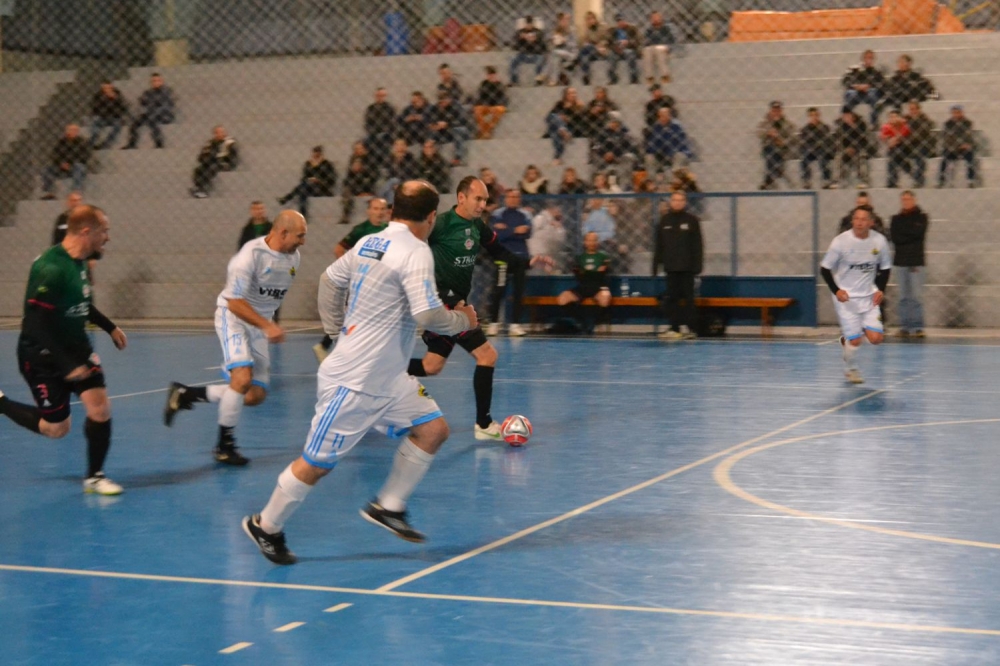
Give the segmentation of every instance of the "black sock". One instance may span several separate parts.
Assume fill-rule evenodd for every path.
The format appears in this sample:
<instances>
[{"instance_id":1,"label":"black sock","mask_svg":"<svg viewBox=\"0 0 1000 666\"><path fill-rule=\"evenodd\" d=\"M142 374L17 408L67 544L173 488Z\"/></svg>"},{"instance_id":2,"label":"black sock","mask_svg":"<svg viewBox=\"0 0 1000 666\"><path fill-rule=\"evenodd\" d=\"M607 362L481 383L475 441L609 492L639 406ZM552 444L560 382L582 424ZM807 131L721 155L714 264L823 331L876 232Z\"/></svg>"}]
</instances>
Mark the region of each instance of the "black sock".
<instances>
[{"instance_id":1,"label":"black sock","mask_svg":"<svg viewBox=\"0 0 1000 666\"><path fill-rule=\"evenodd\" d=\"M234 426L225 426L219 425L219 437L218 444L219 448L233 447L235 445Z\"/></svg>"},{"instance_id":2,"label":"black sock","mask_svg":"<svg viewBox=\"0 0 1000 666\"><path fill-rule=\"evenodd\" d=\"M476 402L476 423L482 428L488 427L493 421L490 411L491 407L493 388L493 377L495 368L486 366L477 365L474 372L474 390Z\"/></svg>"},{"instance_id":3,"label":"black sock","mask_svg":"<svg viewBox=\"0 0 1000 666\"><path fill-rule=\"evenodd\" d=\"M0 398L0 414L4 414L12 421L18 425L36 433L40 433L40 413L37 407L13 401L4 396Z\"/></svg>"},{"instance_id":4,"label":"black sock","mask_svg":"<svg viewBox=\"0 0 1000 666\"><path fill-rule=\"evenodd\" d=\"M185 387L184 400L190 403L197 402L208 402L207 387L203 386L198 387Z\"/></svg>"},{"instance_id":5,"label":"black sock","mask_svg":"<svg viewBox=\"0 0 1000 666\"><path fill-rule=\"evenodd\" d=\"M85 422L84 432L88 445L88 478L92 477L101 472L110 447L112 427L110 419L104 422L97 422L87 418Z\"/></svg>"},{"instance_id":6,"label":"black sock","mask_svg":"<svg viewBox=\"0 0 1000 666\"><path fill-rule=\"evenodd\" d=\"M333 344L333 338L329 334L325 334L323 338L320 343L323 349L329 351Z\"/></svg>"},{"instance_id":7,"label":"black sock","mask_svg":"<svg viewBox=\"0 0 1000 666\"><path fill-rule=\"evenodd\" d=\"M423 377L427 376L423 363L423 359L411 359L408 368L408 374L415 377Z\"/></svg>"}]
</instances>

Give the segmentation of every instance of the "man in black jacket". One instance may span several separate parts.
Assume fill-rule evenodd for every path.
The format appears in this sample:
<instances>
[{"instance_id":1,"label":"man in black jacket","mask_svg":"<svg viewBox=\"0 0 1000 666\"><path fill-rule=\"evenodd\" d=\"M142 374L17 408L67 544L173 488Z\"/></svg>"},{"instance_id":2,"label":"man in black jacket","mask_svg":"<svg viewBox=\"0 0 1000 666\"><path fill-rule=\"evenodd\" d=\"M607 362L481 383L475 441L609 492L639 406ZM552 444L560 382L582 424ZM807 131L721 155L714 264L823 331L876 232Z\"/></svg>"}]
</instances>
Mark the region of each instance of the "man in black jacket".
<instances>
[{"instance_id":1,"label":"man in black jacket","mask_svg":"<svg viewBox=\"0 0 1000 666\"><path fill-rule=\"evenodd\" d=\"M150 81L152 86L143 93L138 100L141 111L140 115L135 118L130 128L130 134L128 142L122 149L135 149L138 141L138 133L143 125L149 125L156 149L164 147L162 132L159 125L172 123L175 118L175 102L172 90L164 84L163 78L157 73L152 73Z\"/></svg>"},{"instance_id":2,"label":"man in black jacket","mask_svg":"<svg viewBox=\"0 0 1000 666\"><path fill-rule=\"evenodd\" d=\"M90 146L96 150L102 150L112 145L115 141L123 126L125 116L128 114L128 110L119 90L109 81L104 81L101 85L100 89L93 97L91 108L91 123ZM104 140L100 141L100 134L103 129L108 127L112 129Z\"/></svg>"},{"instance_id":3,"label":"man in black jacket","mask_svg":"<svg viewBox=\"0 0 1000 666\"><path fill-rule=\"evenodd\" d=\"M703 271L703 243L699 218L687 211L687 198L684 192L678 191L671 194L669 210L657 223L652 272L655 277L662 264L666 277L666 292L664 302L667 315L670 321L670 329L659 336L667 340L694 339L697 317L694 288L695 277ZM685 325L689 331L682 334L680 325Z\"/></svg>"},{"instance_id":4,"label":"man in black jacket","mask_svg":"<svg viewBox=\"0 0 1000 666\"><path fill-rule=\"evenodd\" d=\"M902 108L911 101L923 102L929 99L936 99L940 97L930 80L912 69L912 57L904 53L897 59L897 70L889 79L886 85L886 105L892 108Z\"/></svg>"},{"instance_id":5,"label":"man in black jacket","mask_svg":"<svg viewBox=\"0 0 1000 666\"><path fill-rule=\"evenodd\" d=\"M800 129L799 141L801 153L800 167L803 189L812 189L812 162L818 162L824 189L828 189L832 181L831 176L830 161L832 150L832 136L830 127L821 120L819 109L812 107L807 110L808 122Z\"/></svg>"},{"instance_id":6,"label":"man in black jacket","mask_svg":"<svg viewBox=\"0 0 1000 666\"><path fill-rule=\"evenodd\" d=\"M519 82L519 75L518 70L521 64L535 64L536 85L543 85L545 78L543 74L546 61L546 47L544 33L535 25L533 16L525 16L522 24L517 30L514 40L514 48L517 52L510 63L510 86L516 86Z\"/></svg>"},{"instance_id":7,"label":"man in black jacket","mask_svg":"<svg viewBox=\"0 0 1000 666\"><path fill-rule=\"evenodd\" d=\"M917 206L915 196L912 191L906 190L901 195L901 211L891 218L890 234L894 247L894 266L900 267L896 274L900 290L899 311L900 325L899 336L905 338L912 335L921 339L924 335L924 324L922 300L922 293L925 277L925 240L929 224L928 215Z\"/></svg>"},{"instance_id":8,"label":"man in black jacket","mask_svg":"<svg viewBox=\"0 0 1000 666\"><path fill-rule=\"evenodd\" d=\"M229 136L223 126L219 125L213 128L213 137L203 145L198 157L198 166L194 169L193 180L193 186L190 191L193 197L201 199L208 197L208 192L216 175L221 171L230 171L238 166L239 158L238 150L235 139Z\"/></svg>"},{"instance_id":9,"label":"man in black jacket","mask_svg":"<svg viewBox=\"0 0 1000 666\"><path fill-rule=\"evenodd\" d=\"M366 137L366 147L371 154L375 156L379 166L384 166L389 149L396 134L396 108L387 101L387 90L380 86L375 93L375 102L368 106L365 113L364 126Z\"/></svg>"},{"instance_id":10,"label":"man in black jacket","mask_svg":"<svg viewBox=\"0 0 1000 666\"><path fill-rule=\"evenodd\" d=\"M875 53L871 50L867 50L862 54L862 64L851 67L842 79L842 84L845 89L844 102L845 108L852 110L860 104L868 104L871 110L871 127L877 127L880 107L884 96L886 85L886 79L881 69L875 66Z\"/></svg>"},{"instance_id":11,"label":"man in black jacket","mask_svg":"<svg viewBox=\"0 0 1000 666\"><path fill-rule=\"evenodd\" d=\"M251 203L250 210L251 217L243 228L238 243L237 252L248 242L257 238L266 236L270 231L272 227L272 223L267 217L266 207L261 200L256 200Z\"/></svg>"},{"instance_id":12,"label":"man in black jacket","mask_svg":"<svg viewBox=\"0 0 1000 666\"><path fill-rule=\"evenodd\" d=\"M312 150L310 158L304 163L300 182L292 191L277 200L282 205L293 199L297 199L300 213L308 220L308 197L333 197L337 176L334 165L324 157L324 150L322 145L317 145Z\"/></svg>"},{"instance_id":13,"label":"man in black jacket","mask_svg":"<svg viewBox=\"0 0 1000 666\"><path fill-rule=\"evenodd\" d=\"M87 141L79 135L80 127L74 123L66 126L64 136L54 145L51 157L51 163L42 172L43 193L42 200L52 200L56 198L54 191L56 179L72 178L72 190L77 191L82 191L87 171L87 164L90 154L90 147Z\"/></svg>"},{"instance_id":14,"label":"man in black jacket","mask_svg":"<svg viewBox=\"0 0 1000 666\"><path fill-rule=\"evenodd\" d=\"M872 229L884 235L887 235L883 219L875 213L868 191L860 191L856 198L855 204L841 220L838 227L838 233L842 233L851 229L854 212L860 208L864 209L870 213L873 223Z\"/></svg>"}]
</instances>

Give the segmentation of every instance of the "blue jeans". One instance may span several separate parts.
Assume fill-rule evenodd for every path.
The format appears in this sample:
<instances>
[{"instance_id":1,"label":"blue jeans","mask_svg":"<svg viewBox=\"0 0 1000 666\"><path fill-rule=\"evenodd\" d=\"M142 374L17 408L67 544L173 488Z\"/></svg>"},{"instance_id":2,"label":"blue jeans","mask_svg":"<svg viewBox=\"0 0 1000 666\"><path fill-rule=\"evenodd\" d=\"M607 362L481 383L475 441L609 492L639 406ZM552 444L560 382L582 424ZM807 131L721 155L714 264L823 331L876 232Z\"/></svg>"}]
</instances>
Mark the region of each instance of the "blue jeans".
<instances>
[{"instance_id":1,"label":"blue jeans","mask_svg":"<svg viewBox=\"0 0 1000 666\"><path fill-rule=\"evenodd\" d=\"M943 186L945 182L947 172L951 163L963 159L967 162L967 179L970 184L975 184L977 177L975 155L975 151L971 149L967 151L944 151L941 159L938 180L939 186Z\"/></svg>"},{"instance_id":2,"label":"blue jeans","mask_svg":"<svg viewBox=\"0 0 1000 666\"><path fill-rule=\"evenodd\" d=\"M855 107L861 104L866 104L870 106L871 110L870 118L871 122L871 128L877 129L881 91L871 88L863 93L854 89L850 89L845 92L844 105L853 111Z\"/></svg>"},{"instance_id":3,"label":"blue jeans","mask_svg":"<svg viewBox=\"0 0 1000 666\"><path fill-rule=\"evenodd\" d=\"M90 137L90 144L92 148L101 149L111 146L117 138L123 126L123 120L120 118L102 118L96 116L92 119ZM111 126L111 131L103 141L98 140L101 130Z\"/></svg>"},{"instance_id":4,"label":"blue jeans","mask_svg":"<svg viewBox=\"0 0 1000 666\"><path fill-rule=\"evenodd\" d=\"M812 162L818 162L819 168L824 184L828 184L831 180L830 158L827 154L804 153L800 163L801 176L803 184L810 181L812 176L812 170L811 166Z\"/></svg>"},{"instance_id":5,"label":"blue jeans","mask_svg":"<svg viewBox=\"0 0 1000 666\"><path fill-rule=\"evenodd\" d=\"M628 65L630 78L630 82L634 84L638 83L639 78L638 63L638 53L634 50L626 48L622 54L612 51L609 57L610 63L610 70L609 79L611 84L618 84L618 64L624 59Z\"/></svg>"},{"instance_id":6,"label":"blue jeans","mask_svg":"<svg viewBox=\"0 0 1000 666\"><path fill-rule=\"evenodd\" d=\"M598 60L609 58L609 56L602 56L593 44L587 44L582 47L579 56L579 61L583 78L585 84L589 84L590 80L592 63Z\"/></svg>"},{"instance_id":7,"label":"blue jeans","mask_svg":"<svg viewBox=\"0 0 1000 666\"><path fill-rule=\"evenodd\" d=\"M466 145L470 138L470 133L468 128L463 126L456 126L437 131L432 131L431 134L438 144L454 142L454 159L464 163L466 159L467 146Z\"/></svg>"},{"instance_id":8,"label":"blue jeans","mask_svg":"<svg viewBox=\"0 0 1000 666\"><path fill-rule=\"evenodd\" d=\"M554 159L561 159L564 153L567 141L563 134L569 132L568 126L558 114L550 113L546 120L547 127L549 136L552 140L554 151Z\"/></svg>"},{"instance_id":9,"label":"blue jeans","mask_svg":"<svg viewBox=\"0 0 1000 666\"><path fill-rule=\"evenodd\" d=\"M518 85L519 79L518 68L523 64L534 64L536 77L542 76L546 60L545 55L541 54L533 54L517 53L510 62L510 82L514 85Z\"/></svg>"},{"instance_id":10,"label":"blue jeans","mask_svg":"<svg viewBox=\"0 0 1000 666\"><path fill-rule=\"evenodd\" d=\"M72 189L75 191L82 191L87 171L85 163L80 162L76 162L71 165L70 171L64 171L57 165L51 165L45 168L42 173L42 188L45 194L54 194L55 184L55 180L65 178L72 178Z\"/></svg>"},{"instance_id":11,"label":"blue jeans","mask_svg":"<svg viewBox=\"0 0 1000 666\"><path fill-rule=\"evenodd\" d=\"M909 332L921 331L924 327L924 322L922 300L922 293L925 280L925 267L896 267L894 272L897 277L900 289L899 311L900 325L902 330Z\"/></svg>"}]
</instances>

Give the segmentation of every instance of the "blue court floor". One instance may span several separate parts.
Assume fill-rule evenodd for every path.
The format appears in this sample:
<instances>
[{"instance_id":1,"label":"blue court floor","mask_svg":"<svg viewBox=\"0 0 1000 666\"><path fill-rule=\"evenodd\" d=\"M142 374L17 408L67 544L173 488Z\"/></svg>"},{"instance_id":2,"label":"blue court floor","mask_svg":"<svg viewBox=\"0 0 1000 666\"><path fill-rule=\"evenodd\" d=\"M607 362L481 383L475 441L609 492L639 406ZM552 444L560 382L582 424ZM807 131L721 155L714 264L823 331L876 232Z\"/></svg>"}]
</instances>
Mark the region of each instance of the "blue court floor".
<instances>
[{"instance_id":1,"label":"blue court floor","mask_svg":"<svg viewBox=\"0 0 1000 666\"><path fill-rule=\"evenodd\" d=\"M837 344L741 341L664 344L651 340L500 340L494 416L523 413L533 420L536 435L524 449L473 441L472 360L459 350L442 375L425 381L451 423L453 434L410 503L413 523L430 537L424 546L405 543L361 520L356 512L384 481L396 444L373 433L315 490L285 529L301 563L284 569L268 563L241 531L240 518L265 504L279 473L300 451L314 407L314 337L297 335L275 350L273 391L264 406L245 410L237 434L252 464L244 469L218 468L209 457L217 426L210 405L180 414L172 430L160 423L168 381L213 382L220 353L213 333L136 333L124 353L98 339L113 398L114 442L105 471L127 489L119 499L82 495L82 413L75 407L73 435L61 441L43 440L0 420L0 665L112 665L541 664L1000 664L1000 446L1000 349L993 346L896 343L862 350L863 387L844 384ZM17 400L29 397L14 362L15 332L0 332L0 387Z\"/></svg>"}]
</instances>

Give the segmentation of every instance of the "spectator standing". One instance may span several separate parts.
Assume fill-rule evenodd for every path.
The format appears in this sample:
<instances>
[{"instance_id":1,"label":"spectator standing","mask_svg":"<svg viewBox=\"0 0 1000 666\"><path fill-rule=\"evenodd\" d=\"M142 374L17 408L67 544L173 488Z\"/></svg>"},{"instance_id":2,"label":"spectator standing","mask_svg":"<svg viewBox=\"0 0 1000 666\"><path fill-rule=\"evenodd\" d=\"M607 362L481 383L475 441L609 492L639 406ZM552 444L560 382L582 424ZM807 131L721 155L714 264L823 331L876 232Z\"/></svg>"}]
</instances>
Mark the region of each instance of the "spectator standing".
<instances>
[{"instance_id":1,"label":"spectator standing","mask_svg":"<svg viewBox=\"0 0 1000 666\"><path fill-rule=\"evenodd\" d=\"M53 229L51 241L50 245L60 245L67 234L68 228L68 222L70 213L75 207L83 204L83 198L80 192L75 191L71 191L68 195L65 202L66 209L56 218Z\"/></svg>"},{"instance_id":2,"label":"spectator standing","mask_svg":"<svg viewBox=\"0 0 1000 666\"><path fill-rule=\"evenodd\" d=\"M568 72L574 65L578 55L577 40L571 22L571 16L563 11L557 14L556 24L549 38L548 73L548 85L569 85L569 76Z\"/></svg>"},{"instance_id":3,"label":"spectator standing","mask_svg":"<svg viewBox=\"0 0 1000 666\"><path fill-rule=\"evenodd\" d=\"M534 165L528 165L525 170L522 178L518 184L519 191L523 194L529 195L548 194L548 181L541 174L540 170Z\"/></svg>"},{"instance_id":4,"label":"spectator standing","mask_svg":"<svg viewBox=\"0 0 1000 666\"><path fill-rule=\"evenodd\" d=\"M671 111L669 107L661 107L657 112L657 121L651 126L645 149L645 161L648 178L653 178L661 169L670 170L676 166L685 166L678 159L679 154L689 161L693 155L686 133L681 125L672 118Z\"/></svg>"},{"instance_id":5,"label":"spectator standing","mask_svg":"<svg viewBox=\"0 0 1000 666\"><path fill-rule=\"evenodd\" d=\"M266 236L271 230L272 224L267 215L266 207L262 201L256 200L251 203L250 210L250 217L247 223L242 228L237 247L237 252L248 242L258 238Z\"/></svg>"},{"instance_id":6,"label":"spectator standing","mask_svg":"<svg viewBox=\"0 0 1000 666\"><path fill-rule=\"evenodd\" d=\"M669 210L657 223L652 272L655 278L662 266L666 279L666 292L664 302L667 316L670 321L670 329L659 336L667 340L694 339L697 318L694 283L696 277L703 271L703 242L699 218L688 211L686 195L682 192L673 192L670 198ZM680 332L683 325L688 329L685 333Z\"/></svg>"},{"instance_id":7,"label":"spectator standing","mask_svg":"<svg viewBox=\"0 0 1000 666\"><path fill-rule=\"evenodd\" d=\"M427 139L422 146L421 156L417 161L419 178L428 181L440 192L450 191L450 166L440 153L436 143L433 139Z\"/></svg>"},{"instance_id":8,"label":"spectator standing","mask_svg":"<svg viewBox=\"0 0 1000 666\"><path fill-rule=\"evenodd\" d=\"M122 149L136 149L139 131L144 125L148 125L156 148L164 148L164 141L160 125L174 123L175 115L175 100L172 90L164 84L164 79L157 73L153 73L150 79L150 88L143 92L138 101L141 110L138 116L134 118L130 131L128 142Z\"/></svg>"},{"instance_id":9,"label":"spectator standing","mask_svg":"<svg viewBox=\"0 0 1000 666\"><path fill-rule=\"evenodd\" d=\"M470 138L470 124L463 106L455 101L446 93L439 93L438 104L429 111L428 116L429 137L435 140L436 144L454 143L454 154L452 165L457 166L465 163L467 144Z\"/></svg>"},{"instance_id":10,"label":"spectator standing","mask_svg":"<svg viewBox=\"0 0 1000 666\"><path fill-rule=\"evenodd\" d=\"M605 205L605 201L601 199L591 199L586 203L589 211L584 219L581 229L583 234L596 233L601 244L612 244L615 238L615 232L616 226L611 204Z\"/></svg>"},{"instance_id":11,"label":"spectator standing","mask_svg":"<svg viewBox=\"0 0 1000 666\"><path fill-rule=\"evenodd\" d=\"M830 163L832 155L832 134L829 126L822 121L819 110L814 106L807 110L808 120L799 133L799 142L801 153L801 160L800 164L802 184L804 189L812 189L812 162L818 163L824 189L829 188L832 182Z\"/></svg>"},{"instance_id":12,"label":"spectator standing","mask_svg":"<svg viewBox=\"0 0 1000 666\"><path fill-rule=\"evenodd\" d=\"M617 111L610 113L607 125L599 135L595 144L595 163L601 169L615 172L617 182L627 189L631 189L632 175L635 169L639 150L634 139L623 125L619 114Z\"/></svg>"},{"instance_id":13,"label":"spectator standing","mask_svg":"<svg viewBox=\"0 0 1000 666\"><path fill-rule=\"evenodd\" d=\"M849 182L849 176L852 169L856 172L858 182L856 186L860 189L868 188L870 147L867 127L864 121L848 108L844 107L841 118L836 121L834 132L834 145L839 158L839 186L847 186Z\"/></svg>"},{"instance_id":14,"label":"spectator standing","mask_svg":"<svg viewBox=\"0 0 1000 666\"><path fill-rule=\"evenodd\" d=\"M790 150L796 134L795 125L784 116L782 103L778 101L772 101L769 106L769 111L758 127L757 133L761 143L761 151L765 166L764 180L758 189L765 190L774 189L778 179L783 178L787 179L785 172L785 161L789 158Z\"/></svg>"},{"instance_id":15,"label":"spectator standing","mask_svg":"<svg viewBox=\"0 0 1000 666\"><path fill-rule=\"evenodd\" d=\"M908 190L901 193L901 211L891 218L890 227L890 236L894 246L893 265L900 268L895 273L900 289L899 311L900 325L899 335L904 338L910 335L920 338L924 337L924 324L922 294L925 277L925 240L929 225L928 215L917 206L915 194Z\"/></svg>"},{"instance_id":16,"label":"spectator standing","mask_svg":"<svg viewBox=\"0 0 1000 666\"><path fill-rule=\"evenodd\" d=\"M409 151L405 140L400 138L393 142L390 158L386 166L386 178L379 192L379 196L387 201L390 206L393 202L395 190L401 183L418 178L419 166L416 159Z\"/></svg>"},{"instance_id":17,"label":"spectator standing","mask_svg":"<svg viewBox=\"0 0 1000 666\"><path fill-rule=\"evenodd\" d=\"M540 211L532 220L532 233L527 242L529 254L533 256L545 256L556 259L562 255L566 247L567 231L563 223L564 217L563 211L560 205L553 201ZM558 262L544 263L544 274L550 274L555 273Z\"/></svg>"},{"instance_id":18,"label":"spectator standing","mask_svg":"<svg viewBox=\"0 0 1000 666\"><path fill-rule=\"evenodd\" d=\"M224 127L220 125L213 128L213 137L203 145L198 157L198 165L194 171L191 193L194 198L206 198L216 175L221 171L230 171L236 168L239 162L239 156L238 147L234 138L228 135Z\"/></svg>"},{"instance_id":19,"label":"spectator standing","mask_svg":"<svg viewBox=\"0 0 1000 666\"><path fill-rule=\"evenodd\" d=\"M558 194L563 195L571 195L584 194L588 191L586 184L578 178L576 170L571 167L567 167L564 171L562 180L559 187Z\"/></svg>"},{"instance_id":20,"label":"spectator standing","mask_svg":"<svg viewBox=\"0 0 1000 666\"><path fill-rule=\"evenodd\" d=\"M414 91L411 95L411 103L400 113L398 125L400 134L406 141L408 145L422 144L428 134L428 114L431 108L422 92Z\"/></svg>"},{"instance_id":21,"label":"spectator standing","mask_svg":"<svg viewBox=\"0 0 1000 666\"><path fill-rule=\"evenodd\" d=\"M318 145L313 148L309 159L304 163L300 182L292 191L278 199L279 204L283 205L293 199L297 199L299 211L308 220L308 197L330 197L334 195L337 178L336 171L332 163L325 159L323 146Z\"/></svg>"},{"instance_id":22,"label":"spectator standing","mask_svg":"<svg viewBox=\"0 0 1000 666\"><path fill-rule=\"evenodd\" d=\"M383 166L393 140L397 134L396 119L397 112L394 106L387 101L387 89L380 87L375 90L375 101L366 108L364 120L365 140L366 147L379 163L379 166Z\"/></svg>"},{"instance_id":23,"label":"spectator standing","mask_svg":"<svg viewBox=\"0 0 1000 666\"><path fill-rule=\"evenodd\" d=\"M900 168L909 172L908 153L908 140L910 136L910 129L904 117L896 110L892 110L889 114L888 120L880 130L880 138L887 146L888 167L887 188L893 189L897 187Z\"/></svg>"},{"instance_id":24,"label":"spectator standing","mask_svg":"<svg viewBox=\"0 0 1000 666\"><path fill-rule=\"evenodd\" d=\"M967 164L967 184L969 188L977 187L977 168L975 152L976 148L972 122L965 116L963 106L955 104L951 108L950 117L943 125L941 133L942 139L942 156L938 178L938 188L944 188L947 174L951 163L961 159L965 160Z\"/></svg>"},{"instance_id":25,"label":"spectator standing","mask_svg":"<svg viewBox=\"0 0 1000 666\"><path fill-rule=\"evenodd\" d=\"M502 202L504 194L506 188L499 182L494 172L487 167L480 168L480 178L487 190L487 204L484 210L488 214L483 220L487 222L494 211L499 207Z\"/></svg>"},{"instance_id":26,"label":"spectator standing","mask_svg":"<svg viewBox=\"0 0 1000 666\"><path fill-rule=\"evenodd\" d=\"M488 65L485 69L486 76L480 85L473 110L478 132L477 139L491 139L493 131L499 123L506 111L509 103L505 85L499 80L496 68Z\"/></svg>"},{"instance_id":27,"label":"spectator standing","mask_svg":"<svg viewBox=\"0 0 1000 666\"><path fill-rule=\"evenodd\" d=\"M544 71L546 59L546 47L544 33L535 25L534 18L529 15L522 20L515 34L514 43L514 48L517 52L510 62L510 82L513 87L519 84L519 67L523 64L533 64L535 68L535 77L536 85L542 85L545 80Z\"/></svg>"},{"instance_id":28,"label":"spectator standing","mask_svg":"<svg viewBox=\"0 0 1000 666\"><path fill-rule=\"evenodd\" d=\"M838 234L852 229L854 211L860 209L866 210L872 222L872 229L883 235L888 237L888 233L885 226L883 218L876 213L872 204L868 191L860 191L856 197L855 204L840 221L838 228Z\"/></svg>"},{"instance_id":29,"label":"spectator standing","mask_svg":"<svg viewBox=\"0 0 1000 666\"><path fill-rule=\"evenodd\" d=\"M897 70L889 79L886 85L886 104L892 108L902 108L911 101L923 102L929 99L936 99L940 97L930 80L912 69L912 57L904 53L897 59Z\"/></svg>"},{"instance_id":30,"label":"spectator standing","mask_svg":"<svg viewBox=\"0 0 1000 666\"><path fill-rule=\"evenodd\" d=\"M72 178L72 191L82 192L87 172L87 164L91 153L89 143L80 136L80 127L75 124L68 124L65 129L63 135L56 143L51 153L50 164L42 171L42 178L43 200L52 200L56 198L55 191L55 181L59 179Z\"/></svg>"},{"instance_id":31,"label":"spectator standing","mask_svg":"<svg viewBox=\"0 0 1000 666\"><path fill-rule=\"evenodd\" d=\"M532 234L532 213L521 206L521 191L511 188L505 194L505 206L495 211L491 219L491 226L497 237L497 241L522 261L510 263L495 259L496 273L491 302L490 323L487 329L487 335L494 336L499 334L499 312L506 293L508 283L513 283L512 321L508 327L508 336L522 336L527 333L520 324L526 274L530 259L527 243Z\"/></svg>"},{"instance_id":32,"label":"spectator standing","mask_svg":"<svg viewBox=\"0 0 1000 666\"><path fill-rule=\"evenodd\" d=\"M906 142L907 158L910 163L915 188L923 188L925 184L926 160L935 154L936 144L935 132L936 128L934 123L922 110L919 102L913 101L907 105L906 121L910 129L910 135Z\"/></svg>"},{"instance_id":33,"label":"spectator standing","mask_svg":"<svg viewBox=\"0 0 1000 666\"><path fill-rule=\"evenodd\" d=\"M95 150L102 150L111 146L119 135L128 112L128 108L119 90L109 81L104 81L101 85L100 90L94 95L91 106L91 125L90 146ZM103 141L99 138L101 131L109 126L111 130Z\"/></svg>"},{"instance_id":34,"label":"spectator standing","mask_svg":"<svg viewBox=\"0 0 1000 666\"><path fill-rule=\"evenodd\" d=\"M875 53L871 50L865 50L862 55L862 61L860 65L852 66L843 77L842 84L845 89L844 102L845 107L852 110L860 104L868 104L871 110L871 127L877 127L880 107L887 83L884 73L875 64Z\"/></svg>"},{"instance_id":35,"label":"spectator standing","mask_svg":"<svg viewBox=\"0 0 1000 666\"><path fill-rule=\"evenodd\" d=\"M642 55L644 73L648 83L653 84L657 79L665 83L670 81L669 61L672 48L676 42L670 27L666 23L661 12L653 11L650 15L650 26L646 29Z\"/></svg>"},{"instance_id":36,"label":"spectator standing","mask_svg":"<svg viewBox=\"0 0 1000 666\"><path fill-rule=\"evenodd\" d=\"M629 70L630 84L637 84L639 80L638 60L641 47L641 39L637 28L625 20L624 14L618 13L615 17L615 26L611 28L609 36L609 44L611 53L610 60L610 82L613 86L618 83L618 64L624 60L627 64Z\"/></svg>"},{"instance_id":37,"label":"spectator standing","mask_svg":"<svg viewBox=\"0 0 1000 666\"><path fill-rule=\"evenodd\" d=\"M598 60L606 60L611 56L608 42L609 34L607 25L598 21L596 13L589 10L585 15L585 24L579 40L581 47L579 59L582 75L583 85L590 85L592 63Z\"/></svg>"}]
</instances>

